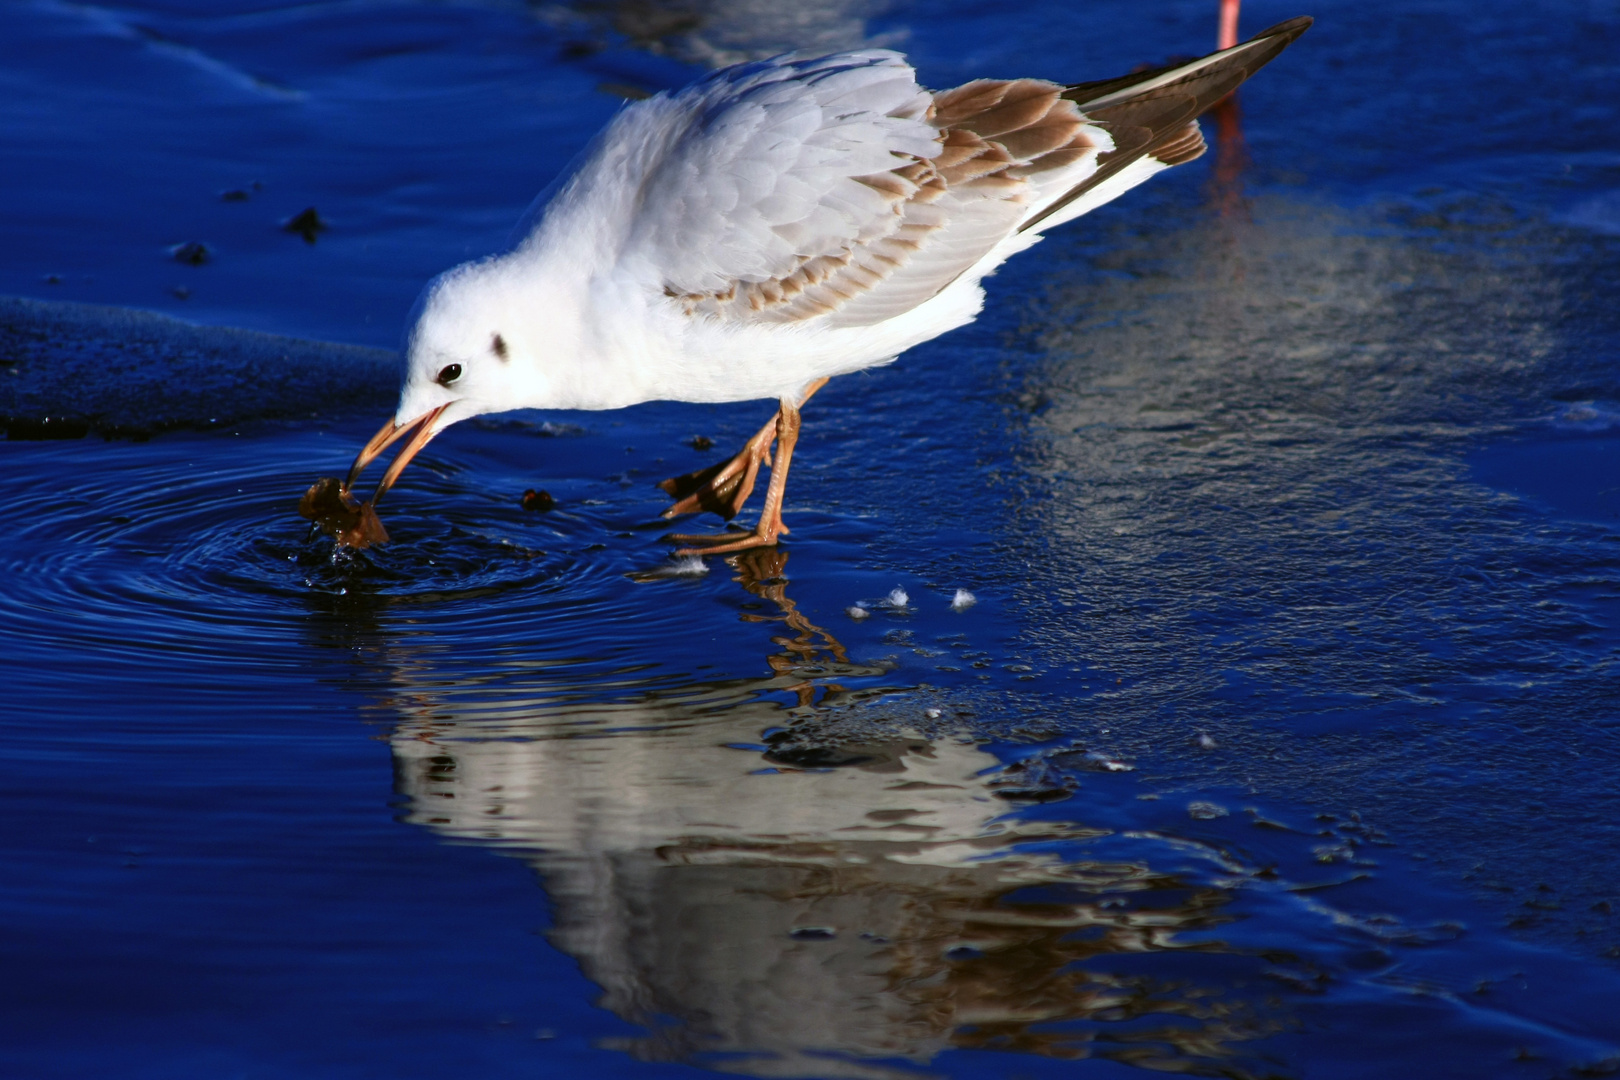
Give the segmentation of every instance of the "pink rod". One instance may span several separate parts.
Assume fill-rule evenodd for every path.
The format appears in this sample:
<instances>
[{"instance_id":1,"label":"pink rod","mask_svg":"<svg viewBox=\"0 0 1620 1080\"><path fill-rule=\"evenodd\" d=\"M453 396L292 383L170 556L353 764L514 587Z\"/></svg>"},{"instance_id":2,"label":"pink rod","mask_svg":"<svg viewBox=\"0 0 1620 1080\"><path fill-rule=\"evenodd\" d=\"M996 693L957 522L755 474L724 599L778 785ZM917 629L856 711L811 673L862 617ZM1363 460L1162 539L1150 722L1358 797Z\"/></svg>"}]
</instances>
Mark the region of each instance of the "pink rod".
<instances>
[{"instance_id":1,"label":"pink rod","mask_svg":"<svg viewBox=\"0 0 1620 1080\"><path fill-rule=\"evenodd\" d=\"M1240 0L1220 0L1218 40L1218 48L1224 50L1238 45L1238 23Z\"/></svg>"}]
</instances>

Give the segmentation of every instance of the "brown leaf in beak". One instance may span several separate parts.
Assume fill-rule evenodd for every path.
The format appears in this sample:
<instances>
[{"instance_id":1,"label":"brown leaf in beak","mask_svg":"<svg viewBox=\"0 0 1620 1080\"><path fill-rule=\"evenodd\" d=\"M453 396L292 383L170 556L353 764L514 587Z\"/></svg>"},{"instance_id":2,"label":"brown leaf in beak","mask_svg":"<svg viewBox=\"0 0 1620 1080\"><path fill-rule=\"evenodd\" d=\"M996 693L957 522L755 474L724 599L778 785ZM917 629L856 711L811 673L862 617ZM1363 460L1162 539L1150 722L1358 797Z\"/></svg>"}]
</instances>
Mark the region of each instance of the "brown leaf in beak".
<instances>
[{"instance_id":1,"label":"brown leaf in beak","mask_svg":"<svg viewBox=\"0 0 1620 1080\"><path fill-rule=\"evenodd\" d=\"M448 407L448 403L431 410L409 423L400 425L387 421L358 454L345 481L324 477L310 487L300 501L299 512L304 518L313 522L326 534L334 537L339 545L360 549L388 541L389 537L374 509L376 503L396 481L408 463L434 435L433 424ZM400 439L406 439L405 445L385 474L372 498L364 503L357 503L349 493L350 488L368 464Z\"/></svg>"},{"instance_id":2,"label":"brown leaf in beak","mask_svg":"<svg viewBox=\"0 0 1620 1080\"><path fill-rule=\"evenodd\" d=\"M299 504L299 515L313 522L327 535L334 537L339 545L361 550L375 544L388 542L389 536L377 515L371 502L358 503L346 492L338 478L328 477L319 480L306 491Z\"/></svg>"}]
</instances>

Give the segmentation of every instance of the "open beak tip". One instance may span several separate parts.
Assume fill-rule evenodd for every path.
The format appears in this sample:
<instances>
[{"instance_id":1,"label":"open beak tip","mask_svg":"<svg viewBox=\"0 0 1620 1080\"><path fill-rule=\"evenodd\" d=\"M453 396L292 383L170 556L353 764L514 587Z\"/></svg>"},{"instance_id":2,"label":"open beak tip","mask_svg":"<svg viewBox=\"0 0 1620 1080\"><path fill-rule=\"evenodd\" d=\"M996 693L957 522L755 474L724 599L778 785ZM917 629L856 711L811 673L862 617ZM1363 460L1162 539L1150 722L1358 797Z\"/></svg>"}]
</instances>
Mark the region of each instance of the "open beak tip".
<instances>
[{"instance_id":1,"label":"open beak tip","mask_svg":"<svg viewBox=\"0 0 1620 1080\"><path fill-rule=\"evenodd\" d=\"M393 485L413 458L437 434L436 421L448 407L450 402L431 410L418 419L407 424L398 426L390 441L394 440L407 431L412 433L384 475L370 501L373 507Z\"/></svg>"},{"instance_id":2,"label":"open beak tip","mask_svg":"<svg viewBox=\"0 0 1620 1080\"><path fill-rule=\"evenodd\" d=\"M434 425L451 403L447 403L428 411L410 422L402 424L393 419L388 420L358 454L341 489L346 493L351 489L365 468L392 445L407 435L411 437L385 475L371 501L373 505L391 487L410 460L436 433Z\"/></svg>"}]
</instances>

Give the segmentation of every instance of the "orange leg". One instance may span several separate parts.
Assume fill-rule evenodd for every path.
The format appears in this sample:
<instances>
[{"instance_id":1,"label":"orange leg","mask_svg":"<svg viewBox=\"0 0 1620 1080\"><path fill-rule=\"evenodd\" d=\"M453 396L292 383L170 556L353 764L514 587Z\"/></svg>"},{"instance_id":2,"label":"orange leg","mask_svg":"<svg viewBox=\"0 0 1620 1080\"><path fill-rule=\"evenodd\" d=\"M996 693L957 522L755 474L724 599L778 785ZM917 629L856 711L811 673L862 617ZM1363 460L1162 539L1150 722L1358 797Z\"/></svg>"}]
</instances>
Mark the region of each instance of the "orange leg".
<instances>
[{"instance_id":1,"label":"orange leg","mask_svg":"<svg viewBox=\"0 0 1620 1080\"><path fill-rule=\"evenodd\" d=\"M661 514L666 519L690 513L712 511L728 521L740 511L752 492L761 464L770 465L770 447L776 436L779 413L771 418L745 445L743 449L729 461L660 482L657 486L678 500Z\"/></svg>"},{"instance_id":2,"label":"orange leg","mask_svg":"<svg viewBox=\"0 0 1620 1080\"><path fill-rule=\"evenodd\" d=\"M752 532L739 535L735 533L674 535L669 538L682 544L701 544L701 547L683 547L675 553L681 555L722 553L775 545L779 536L789 531L782 521L781 515L787 478L800 428L799 405L826 381L820 380L796 403L790 399L782 399L775 422L777 447L765 502L759 521Z\"/></svg>"},{"instance_id":3,"label":"orange leg","mask_svg":"<svg viewBox=\"0 0 1620 1080\"><path fill-rule=\"evenodd\" d=\"M751 494L761 465L772 466L771 444L777 438L781 409L749 440L738 454L726 462L662 481L657 486L678 500L661 514L666 519L690 513L710 510L728 521L738 514ZM820 379L810 384L799 399L797 407L802 407L828 380Z\"/></svg>"}]
</instances>

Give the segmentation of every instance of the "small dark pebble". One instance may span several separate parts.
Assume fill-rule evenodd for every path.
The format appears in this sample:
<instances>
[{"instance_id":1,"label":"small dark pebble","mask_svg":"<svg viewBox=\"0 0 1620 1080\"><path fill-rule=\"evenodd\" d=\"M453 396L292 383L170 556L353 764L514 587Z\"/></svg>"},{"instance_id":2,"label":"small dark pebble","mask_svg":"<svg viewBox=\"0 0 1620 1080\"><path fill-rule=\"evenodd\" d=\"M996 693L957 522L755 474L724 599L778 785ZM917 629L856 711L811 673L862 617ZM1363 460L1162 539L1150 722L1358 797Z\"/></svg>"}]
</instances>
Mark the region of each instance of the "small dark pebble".
<instances>
[{"instance_id":1,"label":"small dark pebble","mask_svg":"<svg viewBox=\"0 0 1620 1080\"><path fill-rule=\"evenodd\" d=\"M238 188L224 191L220 193L220 200L227 202L244 202L250 200L250 194L247 190Z\"/></svg>"},{"instance_id":2,"label":"small dark pebble","mask_svg":"<svg viewBox=\"0 0 1620 1080\"><path fill-rule=\"evenodd\" d=\"M319 233L327 230L328 226L320 216L315 207L309 207L282 223L282 230L301 236L308 244L314 244Z\"/></svg>"},{"instance_id":3,"label":"small dark pebble","mask_svg":"<svg viewBox=\"0 0 1620 1080\"><path fill-rule=\"evenodd\" d=\"M856 766L873 760L871 755L829 747L810 747L788 748L769 751L763 757L772 764L800 768L817 769Z\"/></svg>"},{"instance_id":4,"label":"small dark pebble","mask_svg":"<svg viewBox=\"0 0 1620 1080\"><path fill-rule=\"evenodd\" d=\"M544 512L552 510L556 505L556 500L548 492L541 490L527 489L522 497L521 505L524 510L529 511Z\"/></svg>"},{"instance_id":5,"label":"small dark pebble","mask_svg":"<svg viewBox=\"0 0 1620 1080\"><path fill-rule=\"evenodd\" d=\"M1598 1061L1571 1066L1570 1074L1579 1077L1606 1077L1620 1075L1620 1056L1612 1056ZM1612 948L1601 955L1614 956L1617 950Z\"/></svg>"},{"instance_id":6,"label":"small dark pebble","mask_svg":"<svg viewBox=\"0 0 1620 1080\"><path fill-rule=\"evenodd\" d=\"M12 418L0 420L5 425L7 438L13 440L35 441L85 438L90 432L89 424L77 418L61 417L44 417L39 419L27 418Z\"/></svg>"},{"instance_id":7,"label":"small dark pebble","mask_svg":"<svg viewBox=\"0 0 1620 1080\"><path fill-rule=\"evenodd\" d=\"M1011 787L995 789L992 793L998 798L1009 801L1044 803L1066 800L1071 797L1072 792L1061 788L1032 788Z\"/></svg>"},{"instance_id":8,"label":"small dark pebble","mask_svg":"<svg viewBox=\"0 0 1620 1080\"><path fill-rule=\"evenodd\" d=\"M687 445L695 450L704 451L711 449L714 445L713 440L706 436L698 435L687 441Z\"/></svg>"},{"instance_id":9,"label":"small dark pebble","mask_svg":"<svg viewBox=\"0 0 1620 1080\"><path fill-rule=\"evenodd\" d=\"M205 244L193 241L172 246L169 251L175 261L188 265L199 266L209 262L213 256L212 250Z\"/></svg>"},{"instance_id":10,"label":"small dark pebble","mask_svg":"<svg viewBox=\"0 0 1620 1080\"><path fill-rule=\"evenodd\" d=\"M63 279L57 274L47 274L44 278L45 283L53 285L61 284Z\"/></svg>"},{"instance_id":11,"label":"small dark pebble","mask_svg":"<svg viewBox=\"0 0 1620 1080\"><path fill-rule=\"evenodd\" d=\"M191 290L187 287L183 285L173 287L170 291L175 298L182 300L188 299L191 294Z\"/></svg>"},{"instance_id":12,"label":"small dark pebble","mask_svg":"<svg viewBox=\"0 0 1620 1080\"><path fill-rule=\"evenodd\" d=\"M613 81L598 83L597 91L631 101L643 100L652 96L652 92L645 88L631 84Z\"/></svg>"},{"instance_id":13,"label":"small dark pebble","mask_svg":"<svg viewBox=\"0 0 1620 1080\"><path fill-rule=\"evenodd\" d=\"M821 927L800 927L791 931L789 936L797 940L831 940L836 936L836 932L831 928Z\"/></svg>"}]
</instances>

